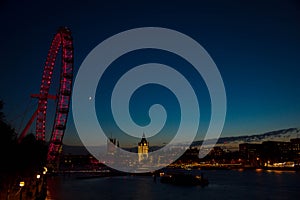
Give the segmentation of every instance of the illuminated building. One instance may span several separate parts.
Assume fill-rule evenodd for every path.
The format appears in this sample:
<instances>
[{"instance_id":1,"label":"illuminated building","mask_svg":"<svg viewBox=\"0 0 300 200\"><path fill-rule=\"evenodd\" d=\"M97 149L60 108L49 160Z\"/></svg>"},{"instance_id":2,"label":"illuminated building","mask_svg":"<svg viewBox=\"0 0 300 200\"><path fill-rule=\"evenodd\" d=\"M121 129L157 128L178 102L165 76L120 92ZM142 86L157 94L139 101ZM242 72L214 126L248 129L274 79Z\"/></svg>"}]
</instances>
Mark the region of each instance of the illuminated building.
<instances>
[{"instance_id":1,"label":"illuminated building","mask_svg":"<svg viewBox=\"0 0 300 200\"><path fill-rule=\"evenodd\" d=\"M295 154L300 155L300 138L296 138L294 139L290 139L291 147L291 149Z\"/></svg>"},{"instance_id":2,"label":"illuminated building","mask_svg":"<svg viewBox=\"0 0 300 200\"><path fill-rule=\"evenodd\" d=\"M117 138L108 138L107 143L107 154L114 155L116 153L117 149L118 146L119 148L119 142L115 139Z\"/></svg>"},{"instance_id":3,"label":"illuminated building","mask_svg":"<svg viewBox=\"0 0 300 200\"><path fill-rule=\"evenodd\" d=\"M138 161L141 162L143 160L148 159L149 144L150 143L146 140L145 135L144 133L143 136L141 140L142 141L138 143Z\"/></svg>"},{"instance_id":4,"label":"illuminated building","mask_svg":"<svg viewBox=\"0 0 300 200\"><path fill-rule=\"evenodd\" d=\"M252 166L259 166L261 161L262 148L262 144L252 143L241 143L243 144L239 144L239 152L242 159L244 160L245 164Z\"/></svg>"},{"instance_id":5,"label":"illuminated building","mask_svg":"<svg viewBox=\"0 0 300 200\"><path fill-rule=\"evenodd\" d=\"M291 150L291 144L290 142L274 141L266 141L262 142L262 157L266 160L263 162L267 163L267 161L270 161L271 164L277 162L275 163L289 161L293 159L292 156L293 156Z\"/></svg>"}]
</instances>

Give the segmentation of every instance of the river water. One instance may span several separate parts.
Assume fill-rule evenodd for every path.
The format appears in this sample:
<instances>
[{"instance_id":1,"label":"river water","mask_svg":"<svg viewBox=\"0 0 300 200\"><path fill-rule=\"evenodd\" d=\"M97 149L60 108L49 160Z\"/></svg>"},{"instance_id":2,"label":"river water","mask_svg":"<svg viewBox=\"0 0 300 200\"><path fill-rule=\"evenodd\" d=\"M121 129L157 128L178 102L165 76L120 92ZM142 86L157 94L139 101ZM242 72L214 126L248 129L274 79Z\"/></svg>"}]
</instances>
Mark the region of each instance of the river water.
<instances>
[{"instance_id":1,"label":"river water","mask_svg":"<svg viewBox=\"0 0 300 200\"><path fill-rule=\"evenodd\" d=\"M204 175L209 181L209 185L205 187L197 186L177 186L160 183L159 178L155 181L151 176L123 176L85 179L78 179L74 177L50 177L48 180L47 200L95 200L93 199L114 200L118 199L127 200L150 200L155 199L166 200L171 199L175 200L186 199L240 199L244 200L251 199L298 199L300 195L300 172L284 171L262 171L248 170L244 171L232 170L209 170L203 171Z\"/></svg>"}]
</instances>

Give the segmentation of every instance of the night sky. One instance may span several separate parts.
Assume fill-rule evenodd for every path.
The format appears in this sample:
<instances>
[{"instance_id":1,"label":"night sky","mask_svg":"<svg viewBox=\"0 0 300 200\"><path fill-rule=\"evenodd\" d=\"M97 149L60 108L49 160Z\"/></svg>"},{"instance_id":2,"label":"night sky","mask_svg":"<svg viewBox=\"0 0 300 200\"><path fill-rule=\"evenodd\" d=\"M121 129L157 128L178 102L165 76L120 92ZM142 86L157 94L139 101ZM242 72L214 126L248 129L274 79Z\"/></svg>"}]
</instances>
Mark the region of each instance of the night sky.
<instances>
[{"instance_id":1,"label":"night sky","mask_svg":"<svg viewBox=\"0 0 300 200\"><path fill-rule=\"evenodd\" d=\"M163 27L176 30L189 36L201 44L210 55L216 64L223 78L227 97L227 116L222 136L246 135L291 127L300 127L300 95L299 80L300 70L299 66L300 44L300 5L297 0L271 1L254 0L250 1L181 1L177 0L169 1L88 1L29 1L4 1L0 3L1 34L0 57L0 97L5 103L4 111L9 122L20 132L34 110L37 101L29 98L31 93L38 93L44 64L52 38L60 26L66 26L71 29L74 41L74 53L75 59L74 68L75 76L84 59L94 47L107 38L125 30L141 27ZM71 113L64 139L65 144L80 144ZM201 112L204 122L204 131L209 113L209 97L204 91ZM172 64L172 55L162 54L155 52L147 52L154 59L164 58L166 63ZM138 111L134 116L139 124L147 123ZM137 103L143 101L137 92L136 104L139 110L143 110L142 106ZM129 64L131 60L129 55L122 64ZM140 59L149 59L143 57L140 52L136 52ZM101 103L97 102L96 107L101 111ZM167 92L165 98L173 95ZM171 122L176 122L177 118L173 117ZM168 105L176 105L176 100ZM58 70L60 65L55 65ZM35 131L33 126L30 131ZM153 95L148 98L153 99Z\"/></svg>"}]
</instances>

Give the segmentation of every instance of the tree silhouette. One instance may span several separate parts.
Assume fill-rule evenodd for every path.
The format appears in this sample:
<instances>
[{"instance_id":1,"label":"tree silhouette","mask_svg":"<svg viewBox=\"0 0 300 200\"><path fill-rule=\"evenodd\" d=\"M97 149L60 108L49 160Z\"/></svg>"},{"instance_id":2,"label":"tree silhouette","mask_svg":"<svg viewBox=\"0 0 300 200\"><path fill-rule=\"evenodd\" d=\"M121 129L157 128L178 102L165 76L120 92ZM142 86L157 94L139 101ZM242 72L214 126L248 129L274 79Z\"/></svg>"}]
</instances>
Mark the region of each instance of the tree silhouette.
<instances>
[{"instance_id":1,"label":"tree silhouette","mask_svg":"<svg viewBox=\"0 0 300 200\"><path fill-rule=\"evenodd\" d=\"M1 171L5 171L8 172L12 170L14 170L14 162L16 146L16 133L14 129L7 123L5 121L5 117L2 111L3 107L3 101L0 100L0 152L2 163L0 166Z\"/></svg>"},{"instance_id":2,"label":"tree silhouette","mask_svg":"<svg viewBox=\"0 0 300 200\"><path fill-rule=\"evenodd\" d=\"M4 115L2 111L1 111L3 108L3 102L4 101L0 100L0 121L3 121L4 119Z\"/></svg>"},{"instance_id":3,"label":"tree silhouette","mask_svg":"<svg viewBox=\"0 0 300 200\"><path fill-rule=\"evenodd\" d=\"M19 168L18 171L23 175L31 175L41 170L46 163L47 147L45 143L41 141L37 141L33 133L26 135L19 145L18 146L19 153L18 158L19 158L18 163Z\"/></svg>"},{"instance_id":4,"label":"tree silhouette","mask_svg":"<svg viewBox=\"0 0 300 200\"><path fill-rule=\"evenodd\" d=\"M2 111L4 103L0 100L0 157L1 161L0 170L0 186L1 188L1 183L7 179L14 179L14 177L23 176L29 176L36 173L40 170L45 166L47 151L47 147L45 143L40 141L36 141L34 134L29 134L24 137L20 144L17 143L17 134L14 129L5 121L5 116Z\"/></svg>"}]
</instances>

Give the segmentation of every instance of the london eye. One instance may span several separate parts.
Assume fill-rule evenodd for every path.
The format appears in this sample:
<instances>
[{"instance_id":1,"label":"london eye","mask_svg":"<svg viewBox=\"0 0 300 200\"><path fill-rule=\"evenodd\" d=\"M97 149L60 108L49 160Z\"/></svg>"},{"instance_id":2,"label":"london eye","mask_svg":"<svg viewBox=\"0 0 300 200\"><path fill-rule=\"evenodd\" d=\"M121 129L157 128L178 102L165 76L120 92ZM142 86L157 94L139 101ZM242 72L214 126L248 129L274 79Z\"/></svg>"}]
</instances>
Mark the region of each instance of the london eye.
<instances>
[{"instance_id":1,"label":"london eye","mask_svg":"<svg viewBox=\"0 0 300 200\"><path fill-rule=\"evenodd\" d=\"M34 120L36 120L35 134L36 140L46 142L46 118L49 99L54 99L56 102L55 115L48 148L47 159L47 164L56 164L60 151L66 127L69 111L71 97L73 77L73 65L74 61L73 48L73 42L71 32L67 27L61 27L54 36L45 62L39 94L32 94L31 97L38 99L38 103L37 108L18 138L18 142L21 142L26 135ZM49 94L50 87L53 83L53 75L54 69L58 55L61 55L61 60L59 84L58 92L54 95ZM62 54L58 54L60 50Z\"/></svg>"}]
</instances>

